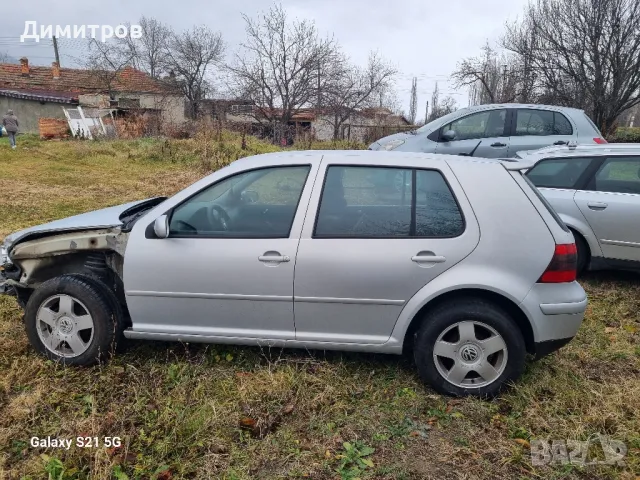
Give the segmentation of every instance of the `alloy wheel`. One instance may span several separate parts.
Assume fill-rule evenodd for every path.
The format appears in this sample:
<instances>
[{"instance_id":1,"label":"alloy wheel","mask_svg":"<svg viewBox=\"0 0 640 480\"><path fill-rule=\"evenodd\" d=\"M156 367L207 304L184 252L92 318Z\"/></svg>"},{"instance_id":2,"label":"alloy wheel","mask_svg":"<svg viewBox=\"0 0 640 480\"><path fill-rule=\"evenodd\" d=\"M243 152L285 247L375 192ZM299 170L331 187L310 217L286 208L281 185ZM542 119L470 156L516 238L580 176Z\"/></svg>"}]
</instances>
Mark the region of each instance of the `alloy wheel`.
<instances>
[{"instance_id":1,"label":"alloy wheel","mask_svg":"<svg viewBox=\"0 0 640 480\"><path fill-rule=\"evenodd\" d=\"M493 328L486 324L478 321L461 321L450 326L439 335L434 345L433 356L436 367L441 376L456 387L465 388L478 388L486 386L497 380L503 372L507 364L508 356L508 351L506 343L502 336Z\"/></svg>"},{"instance_id":2,"label":"alloy wheel","mask_svg":"<svg viewBox=\"0 0 640 480\"><path fill-rule=\"evenodd\" d=\"M84 304L77 299L67 294L59 294L47 298L39 307L36 317L37 332L40 340L47 349L58 356L66 358L76 357L83 354L90 347L94 332L94 325L93 318Z\"/></svg>"}]
</instances>

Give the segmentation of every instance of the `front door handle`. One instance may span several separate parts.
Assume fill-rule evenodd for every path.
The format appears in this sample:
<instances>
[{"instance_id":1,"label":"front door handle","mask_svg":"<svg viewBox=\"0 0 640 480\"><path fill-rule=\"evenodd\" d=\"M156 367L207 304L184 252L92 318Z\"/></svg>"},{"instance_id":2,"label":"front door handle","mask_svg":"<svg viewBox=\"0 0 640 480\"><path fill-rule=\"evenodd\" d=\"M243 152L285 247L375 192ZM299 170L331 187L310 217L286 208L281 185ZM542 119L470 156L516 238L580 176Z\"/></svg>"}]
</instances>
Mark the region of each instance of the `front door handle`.
<instances>
[{"instance_id":1,"label":"front door handle","mask_svg":"<svg viewBox=\"0 0 640 480\"><path fill-rule=\"evenodd\" d=\"M560 145L566 145L568 142L567 141L559 140L555 142L552 144L557 146Z\"/></svg>"},{"instance_id":2,"label":"front door handle","mask_svg":"<svg viewBox=\"0 0 640 480\"><path fill-rule=\"evenodd\" d=\"M503 143L499 142L496 142L490 145L492 147L506 147L507 145Z\"/></svg>"},{"instance_id":3,"label":"front door handle","mask_svg":"<svg viewBox=\"0 0 640 480\"><path fill-rule=\"evenodd\" d=\"M590 202L586 205L592 210L597 211L601 211L607 208L608 204L607 203L597 202Z\"/></svg>"},{"instance_id":4,"label":"front door handle","mask_svg":"<svg viewBox=\"0 0 640 480\"><path fill-rule=\"evenodd\" d=\"M437 255L431 251L421 251L416 255L411 257L412 261L419 264L429 264L442 263L446 261L446 257Z\"/></svg>"},{"instance_id":5,"label":"front door handle","mask_svg":"<svg viewBox=\"0 0 640 480\"><path fill-rule=\"evenodd\" d=\"M282 255L278 252L274 251L269 251L258 257L259 261L268 264L272 264L272 265L281 263L285 263L290 261L290 257L286 255Z\"/></svg>"}]
</instances>

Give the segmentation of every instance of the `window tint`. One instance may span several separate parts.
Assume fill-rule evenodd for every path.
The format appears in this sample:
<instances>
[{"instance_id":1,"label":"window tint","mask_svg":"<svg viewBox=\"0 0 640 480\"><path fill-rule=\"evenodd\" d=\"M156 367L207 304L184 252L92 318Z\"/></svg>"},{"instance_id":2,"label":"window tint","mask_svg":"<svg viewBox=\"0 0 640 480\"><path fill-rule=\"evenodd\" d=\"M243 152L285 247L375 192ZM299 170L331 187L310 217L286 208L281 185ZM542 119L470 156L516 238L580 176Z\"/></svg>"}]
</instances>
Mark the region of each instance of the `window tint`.
<instances>
[{"instance_id":1,"label":"window tint","mask_svg":"<svg viewBox=\"0 0 640 480\"><path fill-rule=\"evenodd\" d=\"M412 210L414 171L410 169L342 166L333 166L328 169L323 190L314 236L325 237L356 237L360 238L420 236L427 237L443 237L456 236L463 232L464 226L462 215L452 193L440 172L432 170L416 170L416 193L415 211Z\"/></svg>"},{"instance_id":2,"label":"window tint","mask_svg":"<svg viewBox=\"0 0 640 480\"><path fill-rule=\"evenodd\" d=\"M464 229L464 221L458 205L448 185L440 172L433 170L417 170L416 177L416 218L415 235L421 237L451 237L460 235Z\"/></svg>"},{"instance_id":3,"label":"window tint","mask_svg":"<svg viewBox=\"0 0 640 480\"><path fill-rule=\"evenodd\" d=\"M411 223L412 183L412 173L410 169L332 166L328 168L321 200L315 234L321 236L387 237L392 236L409 236Z\"/></svg>"},{"instance_id":4,"label":"window tint","mask_svg":"<svg viewBox=\"0 0 640 480\"><path fill-rule=\"evenodd\" d=\"M523 136L528 135L544 136L545 135L571 135L573 131L571 124L565 116L560 113L551 111L530 109L518 109L516 112L516 126L515 135Z\"/></svg>"},{"instance_id":5,"label":"window tint","mask_svg":"<svg viewBox=\"0 0 640 480\"><path fill-rule=\"evenodd\" d=\"M176 208L171 215L170 226L170 236L190 236L248 238L284 238L288 237L309 170L309 166L294 166L292 167L277 167L254 170L229 177L205 189Z\"/></svg>"},{"instance_id":6,"label":"window tint","mask_svg":"<svg viewBox=\"0 0 640 480\"><path fill-rule=\"evenodd\" d=\"M592 159L588 158L574 158L549 159L540 161L532 168L526 174L533 184L538 187L561 188L575 188L576 184L580 177L585 171L591 163Z\"/></svg>"},{"instance_id":7,"label":"window tint","mask_svg":"<svg viewBox=\"0 0 640 480\"><path fill-rule=\"evenodd\" d=\"M453 130L456 134L455 140L477 139L503 136L504 132L506 113L505 109L493 110L476 113L459 119L443 127L442 132L449 130Z\"/></svg>"},{"instance_id":8,"label":"window tint","mask_svg":"<svg viewBox=\"0 0 640 480\"><path fill-rule=\"evenodd\" d=\"M640 194L640 157L619 157L617 158L609 158L604 162L595 176L595 190L605 192L612 192Z\"/></svg>"}]
</instances>

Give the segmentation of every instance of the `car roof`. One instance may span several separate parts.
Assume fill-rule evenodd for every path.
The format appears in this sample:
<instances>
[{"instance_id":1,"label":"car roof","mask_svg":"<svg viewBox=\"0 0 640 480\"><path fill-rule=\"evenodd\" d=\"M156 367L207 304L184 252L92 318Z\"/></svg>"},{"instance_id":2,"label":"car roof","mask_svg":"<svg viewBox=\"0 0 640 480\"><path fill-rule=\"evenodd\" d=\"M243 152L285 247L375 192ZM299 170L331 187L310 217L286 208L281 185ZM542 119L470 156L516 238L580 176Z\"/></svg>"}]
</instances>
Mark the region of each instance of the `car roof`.
<instances>
[{"instance_id":1,"label":"car roof","mask_svg":"<svg viewBox=\"0 0 640 480\"><path fill-rule=\"evenodd\" d=\"M547 109L560 111L573 112L583 112L583 110L575 108L554 105L536 104L507 103L506 103L499 104L485 104L470 106L463 109L467 111L472 111L488 109L501 108L516 108L539 109Z\"/></svg>"},{"instance_id":2,"label":"car roof","mask_svg":"<svg viewBox=\"0 0 640 480\"><path fill-rule=\"evenodd\" d=\"M627 154L640 155L640 144L628 143L617 143L615 144L591 144L573 145L553 146L545 147L540 149L516 152L519 158L531 162L536 162L540 160L549 158L566 157L600 156L623 155Z\"/></svg>"},{"instance_id":3,"label":"car roof","mask_svg":"<svg viewBox=\"0 0 640 480\"><path fill-rule=\"evenodd\" d=\"M314 159L319 160L326 157L330 158L336 156L361 158L366 157L367 161L371 161L375 165L376 163L385 164L391 159L397 160L399 165L402 165L402 159L439 159L448 162L463 162L486 163L493 164L501 162L513 162L513 159L491 159L480 157L474 157L417 152L357 150L305 150L301 151L282 151L256 155L242 158L233 162L234 167L239 167L245 169L263 166L269 166L269 160L278 160L278 164L299 163L304 158L306 162Z\"/></svg>"}]
</instances>

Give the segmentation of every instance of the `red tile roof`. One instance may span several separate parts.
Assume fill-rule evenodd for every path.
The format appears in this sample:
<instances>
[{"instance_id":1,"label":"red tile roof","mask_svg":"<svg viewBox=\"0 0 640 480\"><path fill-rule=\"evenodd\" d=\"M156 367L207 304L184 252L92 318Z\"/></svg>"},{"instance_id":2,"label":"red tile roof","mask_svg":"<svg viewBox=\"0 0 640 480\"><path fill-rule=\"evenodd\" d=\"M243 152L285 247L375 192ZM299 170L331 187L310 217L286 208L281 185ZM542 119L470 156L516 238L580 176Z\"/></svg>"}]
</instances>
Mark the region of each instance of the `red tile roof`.
<instances>
[{"instance_id":1,"label":"red tile roof","mask_svg":"<svg viewBox=\"0 0 640 480\"><path fill-rule=\"evenodd\" d=\"M1 96L32 100L58 103L77 104L78 102L78 94L73 92L66 92L45 90L33 89L4 89L0 88L0 96Z\"/></svg>"},{"instance_id":2,"label":"red tile roof","mask_svg":"<svg viewBox=\"0 0 640 480\"><path fill-rule=\"evenodd\" d=\"M22 75L22 65L0 63L0 89L21 90L38 90L71 92L80 94L104 92L108 89L104 81L90 71L81 69L60 68L60 78L53 78L53 67L29 66L29 75ZM170 90L169 85L150 77L143 72L128 66L118 72L110 88L118 92L157 93L166 93Z\"/></svg>"}]
</instances>

